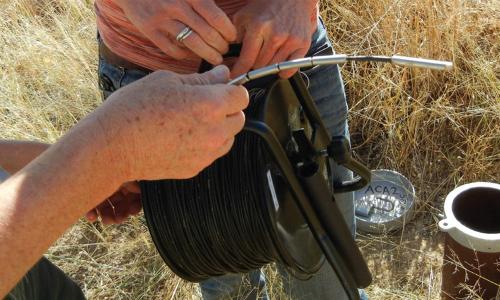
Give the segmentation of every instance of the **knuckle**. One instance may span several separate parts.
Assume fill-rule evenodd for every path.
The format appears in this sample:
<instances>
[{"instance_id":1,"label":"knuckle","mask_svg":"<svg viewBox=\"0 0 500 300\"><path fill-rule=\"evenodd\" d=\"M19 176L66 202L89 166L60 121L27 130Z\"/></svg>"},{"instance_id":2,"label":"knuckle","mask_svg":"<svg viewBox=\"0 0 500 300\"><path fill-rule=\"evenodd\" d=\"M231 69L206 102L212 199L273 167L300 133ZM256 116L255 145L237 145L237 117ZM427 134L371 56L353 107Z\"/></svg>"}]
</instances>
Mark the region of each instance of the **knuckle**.
<instances>
[{"instance_id":1,"label":"knuckle","mask_svg":"<svg viewBox=\"0 0 500 300\"><path fill-rule=\"evenodd\" d=\"M289 42L294 46L302 46L306 45L310 43L307 39L301 36L300 36L293 35L289 37Z\"/></svg>"},{"instance_id":2,"label":"knuckle","mask_svg":"<svg viewBox=\"0 0 500 300\"><path fill-rule=\"evenodd\" d=\"M167 70L159 70L154 72L154 74L160 78L164 79L168 79L174 77L175 77L175 73L172 72Z\"/></svg>"},{"instance_id":3,"label":"knuckle","mask_svg":"<svg viewBox=\"0 0 500 300\"><path fill-rule=\"evenodd\" d=\"M267 19L259 19L257 22L257 28L261 29L262 30L272 30L273 26L273 20L269 19L265 18Z\"/></svg>"},{"instance_id":4,"label":"knuckle","mask_svg":"<svg viewBox=\"0 0 500 300\"><path fill-rule=\"evenodd\" d=\"M276 33L278 34L273 34L270 39L270 41L272 44L272 45L277 47L278 44L280 44L287 39L286 35L282 33Z\"/></svg>"},{"instance_id":5,"label":"knuckle","mask_svg":"<svg viewBox=\"0 0 500 300\"><path fill-rule=\"evenodd\" d=\"M166 12L168 12L168 16L169 15L175 16L184 15L185 12L184 11L181 7L180 5L179 5L174 2L168 2L164 4L163 9Z\"/></svg>"},{"instance_id":6,"label":"knuckle","mask_svg":"<svg viewBox=\"0 0 500 300\"><path fill-rule=\"evenodd\" d=\"M167 12L171 14L177 13L178 11L178 6L174 3L169 1L167 2L162 2L160 8L164 15Z\"/></svg>"},{"instance_id":7,"label":"knuckle","mask_svg":"<svg viewBox=\"0 0 500 300\"><path fill-rule=\"evenodd\" d=\"M223 110L224 106L224 102L222 99L218 98L217 98L212 101L210 101L210 112L215 116L219 115L219 111L220 112Z\"/></svg>"},{"instance_id":8,"label":"knuckle","mask_svg":"<svg viewBox=\"0 0 500 300\"><path fill-rule=\"evenodd\" d=\"M239 130L243 129L246 119L246 117L244 113L245 112L241 112L238 114L239 124Z\"/></svg>"},{"instance_id":9,"label":"knuckle","mask_svg":"<svg viewBox=\"0 0 500 300\"><path fill-rule=\"evenodd\" d=\"M228 98L232 99L231 100L231 101L238 100L245 106L242 109L248 105L249 101L249 97L248 92L244 87L238 86L230 86L227 92L228 94Z\"/></svg>"},{"instance_id":10,"label":"knuckle","mask_svg":"<svg viewBox=\"0 0 500 300\"><path fill-rule=\"evenodd\" d=\"M221 111L223 107L223 101L220 100L222 99L216 98L211 101L207 101L207 107L209 110L210 114L214 117L218 116L220 110Z\"/></svg>"}]
</instances>

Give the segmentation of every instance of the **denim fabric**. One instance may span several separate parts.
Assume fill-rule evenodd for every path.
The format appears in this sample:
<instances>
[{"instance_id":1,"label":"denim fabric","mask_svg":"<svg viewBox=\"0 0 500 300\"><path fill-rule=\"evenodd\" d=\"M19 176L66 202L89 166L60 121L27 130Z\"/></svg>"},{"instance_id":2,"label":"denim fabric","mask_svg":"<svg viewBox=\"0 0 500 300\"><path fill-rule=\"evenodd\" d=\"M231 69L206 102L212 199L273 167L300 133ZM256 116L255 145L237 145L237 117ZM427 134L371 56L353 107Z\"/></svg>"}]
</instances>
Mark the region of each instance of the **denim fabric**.
<instances>
[{"instance_id":1,"label":"denim fabric","mask_svg":"<svg viewBox=\"0 0 500 300\"><path fill-rule=\"evenodd\" d=\"M73 281L61 270L44 257L42 257L18 283L8 295L3 300L64 300L68 299L77 300L84 300L85 296L79 286Z\"/></svg>"},{"instance_id":2,"label":"denim fabric","mask_svg":"<svg viewBox=\"0 0 500 300\"><path fill-rule=\"evenodd\" d=\"M0 183L7 179L9 176L9 175L0 165Z\"/></svg>"},{"instance_id":3,"label":"denim fabric","mask_svg":"<svg viewBox=\"0 0 500 300\"><path fill-rule=\"evenodd\" d=\"M309 86L309 90L320 112L324 122L331 135L342 135L349 136L347 121L347 115L348 111L344 88L339 69L335 64L328 66L316 67L303 72ZM269 299L265 289L265 276L259 269L247 274L232 274L210 279L200 283L202 298L207 300L232 298L249 299ZM279 271L283 278L285 292L293 299L347 299L338 279L329 264L325 263L318 273L309 280L302 281L290 276L283 266L278 266ZM104 99L117 89L143 77L147 75L144 71L123 69L109 64L100 57L99 62L99 80ZM355 231L353 193L334 194L339 207L354 236ZM328 39L326 30L320 18L318 24L318 30L314 33L313 40L308 56L312 55L326 47L332 47ZM352 172L332 162L333 181L339 180L343 181L352 179Z\"/></svg>"}]
</instances>

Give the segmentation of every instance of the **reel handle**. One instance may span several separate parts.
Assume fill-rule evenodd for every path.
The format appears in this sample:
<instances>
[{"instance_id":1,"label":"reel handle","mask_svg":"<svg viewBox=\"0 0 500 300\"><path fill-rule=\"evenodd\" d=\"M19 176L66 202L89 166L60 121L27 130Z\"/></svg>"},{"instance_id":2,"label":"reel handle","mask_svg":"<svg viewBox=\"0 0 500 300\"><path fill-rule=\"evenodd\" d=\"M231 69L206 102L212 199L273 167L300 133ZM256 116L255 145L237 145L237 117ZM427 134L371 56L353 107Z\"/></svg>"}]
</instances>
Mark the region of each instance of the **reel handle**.
<instances>
[{"instance_id":1,"label":"reel handle","mask_svg":"<svg viewBox=\"0 0 500 300\"><path fill-rule=\"evenodd\" d=\"M334 184L334 191L338 193L350 192L361 189L371 181L371 171L364 165L352 157L350 143L348 139L344 136L333 136L330 144L327 148L328 156L334 160L334 161L352 171L357 175L353 180L340 182Z\"/></svg>"}]
</instances>

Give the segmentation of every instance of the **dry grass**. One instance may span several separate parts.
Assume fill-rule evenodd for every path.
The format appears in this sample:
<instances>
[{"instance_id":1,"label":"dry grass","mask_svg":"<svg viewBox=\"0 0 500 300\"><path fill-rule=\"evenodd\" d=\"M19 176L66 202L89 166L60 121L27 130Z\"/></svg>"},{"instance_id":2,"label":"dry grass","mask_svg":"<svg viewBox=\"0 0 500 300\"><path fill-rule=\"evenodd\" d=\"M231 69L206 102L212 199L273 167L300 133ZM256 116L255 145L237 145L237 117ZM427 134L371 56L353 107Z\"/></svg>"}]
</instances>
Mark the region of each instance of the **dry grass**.
<instances>
[{"instance_id":1,"label":"dry grass","mask_svg":"<svg viewBox=\"0 0 500 300\"><path fill-rule=\"evenodd\" d=\"M408 176L417 190L418 210L415 220L403 230L390 236L360 236L360 244L375 275L374 284L368 289L371 299L435 299L439 296L442 247L441 238L436 225L445 195L457 185L473 181L500 181L500 83L499 79L500 27L500 5L498 1L432 0L421 1L399 0L323 1L323 12L339 53L380 54L400 54L454 60L454 71L442 73L370 64L345 65L343 71L351 107L351 128L356 154L373 168L395 169ZM94 17L90 0L15 0L0 2L0 77L0 138L38 139L52 142L100 102L96 84L96 53ZM103 227L79 222L49 251L48 256L81 283L88 297L94 299L150 299L157 298L176 299L197 298L195 286L181 281L170 273L157 255L141 218L136 218L121 226ZM271 289L279 290L277 282Z\"/></svg>"}]
</instances>

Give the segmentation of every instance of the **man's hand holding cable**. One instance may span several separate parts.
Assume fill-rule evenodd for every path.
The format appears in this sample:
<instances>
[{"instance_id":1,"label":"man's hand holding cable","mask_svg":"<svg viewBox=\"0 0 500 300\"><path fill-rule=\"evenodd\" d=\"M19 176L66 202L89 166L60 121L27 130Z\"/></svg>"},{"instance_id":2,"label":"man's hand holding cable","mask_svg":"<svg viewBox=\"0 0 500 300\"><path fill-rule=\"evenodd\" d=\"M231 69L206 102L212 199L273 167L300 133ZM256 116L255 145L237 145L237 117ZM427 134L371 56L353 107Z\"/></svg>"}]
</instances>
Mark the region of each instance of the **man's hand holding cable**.
<instances>
[{"instance_id":1,"label":"man's hand holding cable","mask_svg":"<svg viewBox=\"0 0 500 300\"><path fill-rule=\"evenodd\" d=\"M239 58L233 68L231 74L233 78L250 70L287 60L303 58L310 47L312 36L317 26L318 0L310 0L291 1L286 0L252 0L233 16L233 21L238 31L238 40L242 42L242 50ZM293 75L296 70L280 72L280 77L287 78Z\"/></svg>"},{"instance_id":2,"label":"man's hand holding cable","mask_svg":"<svg viewBox=\"0 0 500 300\"><path fill-rule=\"evenodd\" d=\"M243 128L245 119L242 110L248 105L248 94L243 87L227 85L229 70L224 65L204 74L180 75L167 71L158 71L132 84L117 90L94 114L100 119L103 129L113 146L114 156L120 158L119 168L126 175L123 182L135 180L150 180L166 178L179 179L193 177L219 157L227 153L232 146L235 134Z\"/></svg>"},{"instance_id":3,"label":"man's hand holding cable","mask_svg":"<svg viewBox=\"0 0 500 300\"><path fill-rule=\"evenodd\" d=\"M178 60L184 59L193 53L215 65L222 63L222 55L228 51L228 43L236 40L236 30L227 15L217 6L213 0L117 0L116 2L124 12L130 22L159 48L168 55ZM187 26L194 31L179 42L175 39Z\"/></svg>"},{"instance_id":4,"label":"man's hand holding cable","mask_svg":"<svg viewBox=\"0 0 500 300\"><path fill-rule=\"evenodd\" d=\"M193 176L229 150L233 142L234 135L242 129L244 122L243 110L248 103L248 94L243 87L226 85L230 71L225 67L219 67L207 73L180 76L170 72L156 72L116 92L100 107L84 119L62 138L25 167L0 185L0 269L3 273L0 282L0 298L4 296L59 236L84 214L115 192L123 182L144 179L185 178Z\"/></svg>"}]
</instances>

